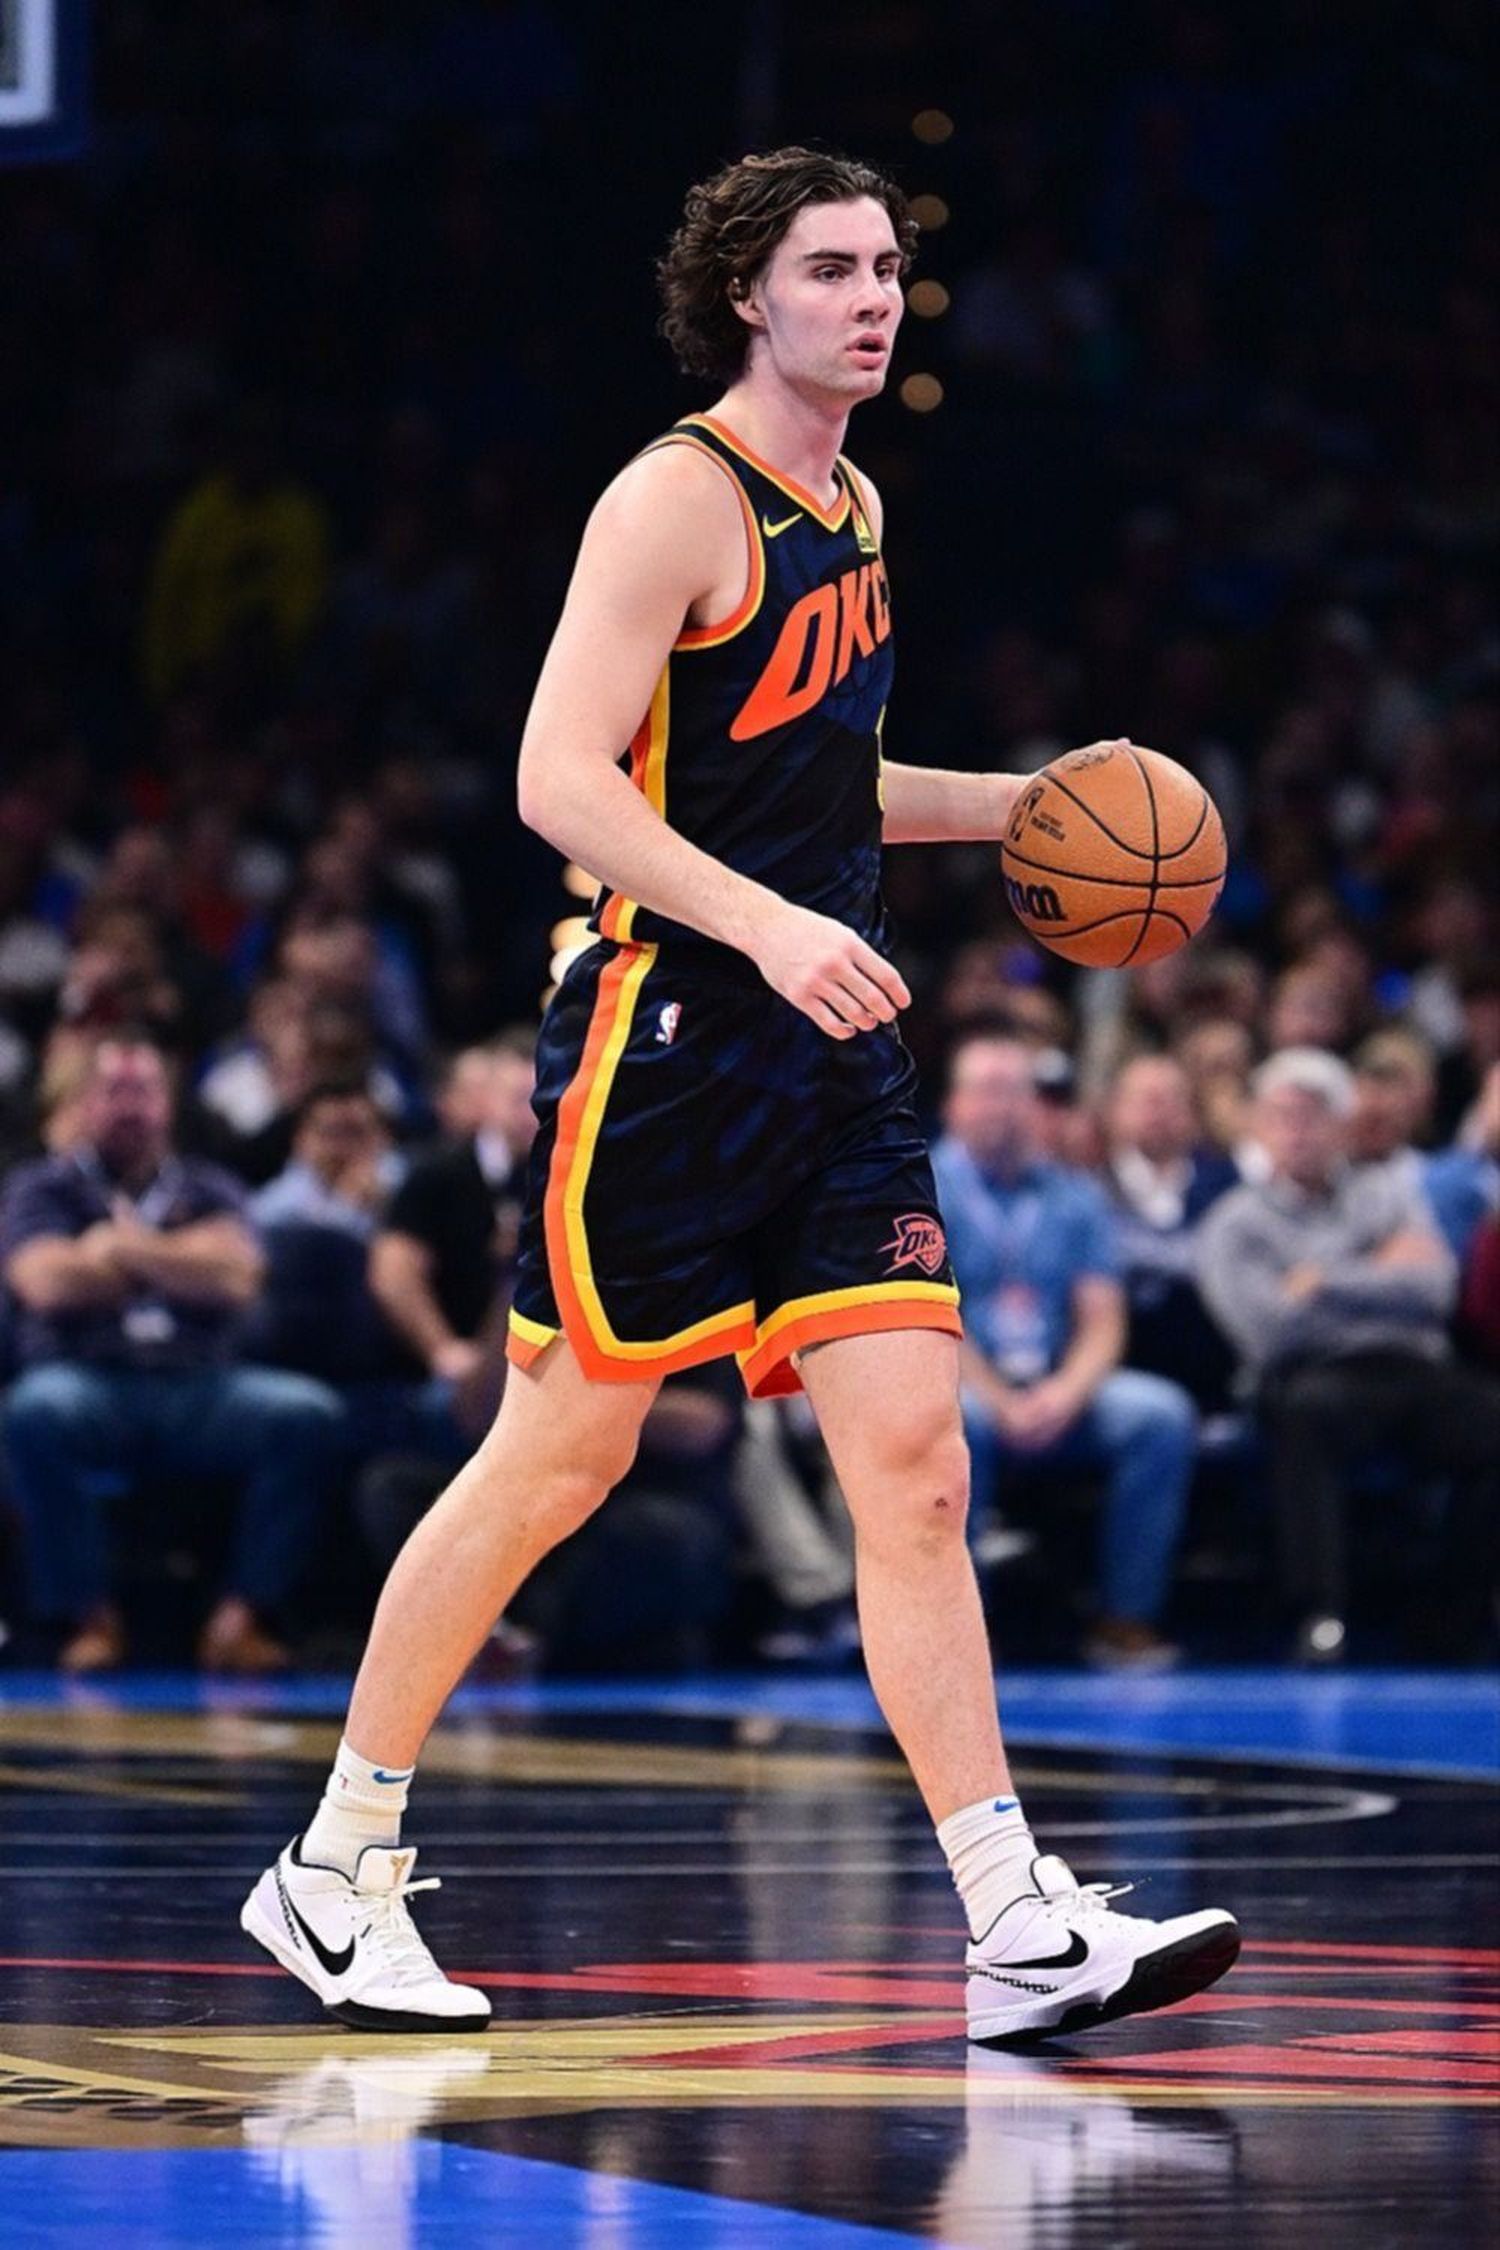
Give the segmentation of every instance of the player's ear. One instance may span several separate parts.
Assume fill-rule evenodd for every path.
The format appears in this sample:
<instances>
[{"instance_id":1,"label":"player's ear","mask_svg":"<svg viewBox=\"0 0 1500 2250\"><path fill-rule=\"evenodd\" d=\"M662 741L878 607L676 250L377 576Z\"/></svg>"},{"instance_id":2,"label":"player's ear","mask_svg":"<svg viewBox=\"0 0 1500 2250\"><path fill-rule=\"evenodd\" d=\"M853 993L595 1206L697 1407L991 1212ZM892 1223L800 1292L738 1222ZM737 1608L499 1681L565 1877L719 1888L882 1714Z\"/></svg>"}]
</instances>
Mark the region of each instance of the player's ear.
<instances>
[{"instance_id":1,"label":"player's ear","mask_svg":"<svg viewBox=\"0 0 1500 2250\"><path fill-rule=\"evenodd\" d=\"M765 317L760 303L759 286L757 280L734 277L729 281L728 292L730 303L738 316L752 329L761 330L765 325Z\"/></svg>"}]
</instances>

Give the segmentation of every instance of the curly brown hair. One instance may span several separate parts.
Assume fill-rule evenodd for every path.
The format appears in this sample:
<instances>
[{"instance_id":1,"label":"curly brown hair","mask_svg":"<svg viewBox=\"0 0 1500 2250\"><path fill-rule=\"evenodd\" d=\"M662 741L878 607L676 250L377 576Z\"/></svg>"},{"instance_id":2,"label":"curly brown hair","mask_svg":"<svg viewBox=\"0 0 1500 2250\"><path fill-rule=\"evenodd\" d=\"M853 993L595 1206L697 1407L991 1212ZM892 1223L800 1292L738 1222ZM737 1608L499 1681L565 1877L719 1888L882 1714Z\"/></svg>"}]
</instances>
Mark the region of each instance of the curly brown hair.
<instances>
[{"instance_id":1,"label":"curly brown hair","mask_svg":"<svg viewBox=\"0 0 1500 2250\"><path fill-rule=\"evenodd\" d=\"M733 162L688 192L682 219L656 269L663 310L659 325L683 372L719 382L730 382L742 375L753 334L735 310L732 298L741 295L762 271L799 212L806 206L872 198L888 211L906 272L914 258L918 229L903 191L889 178L869 165L836 153L789 146Z\"/></svg>"}]
</instances>

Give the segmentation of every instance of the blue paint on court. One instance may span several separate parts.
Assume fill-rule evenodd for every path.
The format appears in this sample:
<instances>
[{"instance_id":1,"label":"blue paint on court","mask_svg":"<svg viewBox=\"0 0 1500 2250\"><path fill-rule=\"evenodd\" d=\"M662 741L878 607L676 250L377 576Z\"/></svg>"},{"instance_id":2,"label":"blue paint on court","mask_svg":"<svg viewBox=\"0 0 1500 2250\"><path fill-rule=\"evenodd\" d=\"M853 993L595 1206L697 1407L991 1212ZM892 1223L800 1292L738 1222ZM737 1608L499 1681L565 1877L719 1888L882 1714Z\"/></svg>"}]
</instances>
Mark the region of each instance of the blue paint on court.
<instances>
[{"instance_id":1,"label":"blue paint on court","mask_svg":"<svg viewBox=\"0 0 1500 2250\"><path fill-rule=\"evenodd\" d=\"M1279 1670L1223 1670L1134 1679L1058 1671L1004 1674L999 1683L1002 1716L1014 1743L1225 1756L1369 1767L1383 1772L1500 1779L1500 1672L1353 1671L1316 1675ZM814 1678L710 1673L666 1681L578 1681L462 1690L449 1707L455 1717L492 1712L534 1716L653 1713L721 1718L754 1715L842 1728L879 1726L879 1712L864 1678ZM50 1673L0 1673L0 1703L183 1711L234 1710L335 1718L343 1712L349 1682L328 1676L273 1682L214 1682L183 1674L138 1674L81 1689Z\"/></svg>"},{"instance_id":2,"label":"blue paint on court","mask_svg":"<svg viewBox=\"0 0 1500 2250\"><path fill-rule=\"evenodd\" d=\"M347 2147L139 2151L24 2150L0 2153L0 2240L31 2250L93 2242L124 2250L221 2250L225 2246L353 2245L392 2250L483 2241L549 2250L694 2250L889 2250L918 2237L605 2173L425 2139ZM931 2237L922 2237L924 2250L943 2250Z\"/></svg>"}]
</instances>

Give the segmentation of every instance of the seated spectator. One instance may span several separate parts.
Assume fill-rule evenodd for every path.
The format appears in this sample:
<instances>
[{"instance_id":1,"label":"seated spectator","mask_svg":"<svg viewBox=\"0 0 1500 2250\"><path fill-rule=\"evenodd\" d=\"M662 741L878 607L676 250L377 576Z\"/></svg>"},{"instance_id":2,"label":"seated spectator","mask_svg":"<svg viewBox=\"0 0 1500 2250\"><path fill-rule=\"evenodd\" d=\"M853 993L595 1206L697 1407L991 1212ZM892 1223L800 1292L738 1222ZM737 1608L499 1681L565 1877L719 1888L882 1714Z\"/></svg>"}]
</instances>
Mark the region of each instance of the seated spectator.
<instances>
[{"instance_id":1,"label":"seated spectator","mask_svg":"<svg viewBox=\"0 0 1500 2250\"><path fill-rule=\"evenodd\" d=\"M1273 1051L1294 1047L1316 1047L1347 1051L1359 1028L1357 1007L1342 976L1334 966L1307 959L1292 964L1278 976L1269 998L1266 1020L1266 1045Z\"/></svg>"},{"instance_id":2,"label":"seated spectator","mask_svg":"<svg viewBox=\"0 0 1500 2250\"><path fill-rule=\"evenodd\" d=\"M1207 1314L1197 1287L1195 1239L1199 1221L1217 1198L1237 1183L1238 1174L1228 1158L1201 1145L1186 1075L1179 1064L1165 1056L1143 1056L1123 1066L1110 1091L1106 1120L1109 1150L1103 1179L1113 1201L1129 1316L1128 1364L1182 1383L1202 1412L1222 1412L1228 1405L1234 1362L1220 1331Z\"/></svg>"},{"instance_id":3,"label":"seated spectator","mask_svg":"<svg viewBox=\"0 0 1500 2250\"><path fill-rule=\"evenodd\" d=\"M368 1283L369 1249L381 1211L400 1175L387 1124L364 1082L355 1080L326 1082L310 1091L300 1106L290 1165L255 1196L251 1209L267 1258L266 1282L252 1329L257 1357L345 1386L393 1377L401 1354Z\"/></svg>"},{"instance_id":4,"label":"seated spectator","mask_svg":"<svg viewBox=\"0 0 1500 2250\"><path fill-rule=\"evenodd\" d=\"M236 1184L212 1167L173 1152L171 1082L165 1059L148 1035L122 1030L96 1047L82 1100L83 1137L73 1149L18 1169L0 1209L0 1271L19 1305L19 1377L4 1405L3 1432L14 1495L24 1522L32 1612L69 1628L60 1662L75 1673L103 1669L123 1660L126 1632L113 1589L104 1510L109 1487L142 1474L243 1479L227 1583L199 1638L200 1661L214 1668L261 1672L284 1664L287 1651L274 1636L309 1558L342 1413L333 1392L300 1376L230 1363L238 1324L260 1285L264 1263Z\"/></svg>"},{"instance_id":5,"label":"seated spectator","mask_svg":"<svg viewBox=\"0 0 1500 2250\"><path fill-rule=\"evenodd\" d=\"M503 1378L505 1290L517 1245L526 1159L536 1127L529 1103L534 1079L534 1038L518 1028L493 1041L479 1124L473 1135L416 1160L398 1189L371 1248L370 1285L414 1368L447 1384L461 1417L487 1425Z\"/></svg>"},{"instance_id":6,"label":"seated spectator","mask_svg":"<svg viewBox=\"0 0 1500 2250\"><path fill-rule=\"evenodd\" d=\"M398 1079L375 1055L365 1017L331 1002L309 1002L285 980L275 979L264 990L273 995L261 1009L252 1003L253 1044L226 1056L203 1083L193 1127L204 1153L223 1162L254 1187L269 1183L289 1161L301 1105L310 1087L333 1082L362 1082L386 1120L398 1120L407 1113L407 1098Z\"/></svg>"},{"instance_id":7,"label":"seated spectator","mask_svg":"<svg viewBox=\"0 0 1500 2250\"><path fill-rule=\"evenodd\" d=\"M1001 1474L1021 1462L1100 1466L1107 1472L1099 1564L1103 1612L1086 1647L1094 1662L1128 1668L1162 1667L1176 1655L1155 1629L1169 1586L1193 1462L1196 1419L1188 1394L1159 1376L1121 1368L1126 1318L1118 1249L1103 1192L1090 1177L1040 1159L1041 1133L1031 1054L1011 1040L985 1033L960 1042L952 1058L944 1125L934 1160L953 1262L965 1304L968 1421L980 1526Z\"/></svg>"},{"instance_id":8,"label":"seated spectator","mask_svg":"<svg viewBox=\"0 0 1500 2250\"><path fill-rule=\"evenodd\" d=\"M1465 1129L1473 1143L1436 1151L1427 1150L1436 1090L1436 1064L1431 1050L1419 1035L1399 1028L1375 1033L1358 1049L1354 1065L1354 1106L1350 1122L1350 1153L1357 1162L1389 1164L1397 1169L1405 1182L1424 1194L1447 1245L1461 1265L1478 1224L1500 1201L1500 1067L1491 1073L1491 1082Z\"/></svg>"},{"instance_id":9,"label":"seated spectator","mask_svg":"<svg viewBox=\"0 0 1500 2250\"><path fill-rule=\"evenodd\" d=\"M1206 1144L1244 1171L1242 1158L1246 1148L1249 1081L1255 1058L1254 1040L1248 1028L1231 1017L1206 1017L1183 1028L1172 1042L1171 1052L1186 1074L1190 1096Z\"/></svg>"},{"instance_id":10,"label":"seated spectator","mask_svg":"<svg viewBox=\"0 0 1500 2250\"><path fill-rule=\"evenodd\" d=\"M1454 1643L1479 1631L1495 1565L1494 1479L1500 1472L1500 1388L1453 1360L1447 1325L1455 1297L1454 1264L1417 1189L1390 1166L1351 1166L1346 1157L1355 1086L1347 1066L1323 1050L1289 1048L1262 1066L1255 1081L1256 1129L1269 1158L1268 1178L1233 1190L1206 1216L1201 1235L1200 1278L1204 1296L1257 1387L1271 1453L1270 1474L1285 1594L1300 1616L1298 1652L1305 1661L1335 1661L1343 1654L1350 1591L1345 1500L1348 1472L1361 1457L1392 1453L1407 1467L1440 1472L1453 1481L1442 1595Z\"/></svg>"}]
</instances>

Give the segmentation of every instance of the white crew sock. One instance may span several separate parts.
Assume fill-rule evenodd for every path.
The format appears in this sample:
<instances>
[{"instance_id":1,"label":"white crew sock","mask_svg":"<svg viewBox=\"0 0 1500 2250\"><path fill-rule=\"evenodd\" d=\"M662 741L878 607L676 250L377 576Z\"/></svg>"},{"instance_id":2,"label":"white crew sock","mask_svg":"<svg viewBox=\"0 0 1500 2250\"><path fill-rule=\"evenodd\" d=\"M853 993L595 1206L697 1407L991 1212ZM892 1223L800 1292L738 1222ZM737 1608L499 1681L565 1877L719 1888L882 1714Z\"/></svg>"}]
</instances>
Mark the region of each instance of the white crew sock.
<instances>
[{"instance_id":1,"label":"white crew sock","mask_svg":"<svg viewBox=\"0 0 1500 2250\"><path fill-rule=\"evenodd\" d=\"M1017 1799L1003 1797L984 1800L953 1813L935 1831L966 1912L971 1936L978 1943L1005 1908L1029 1888L1037 1847Z\"/></svg>"},{"instance_id":2,"label":"white crew sock","mask_svg":"<svg viewBox=\"0 0 1500 2250\"><path fill-rule=\"evenodd\" d=\"M393 1769L364 1760L344 1738L341 1742L321 1803L301 1841L300 1857L311 1864L338 1868L353 1878L360 1852L368 1846L396 1846L400 1840L400 1826L414 1769Z\"/></svg>"}]
</instances>

